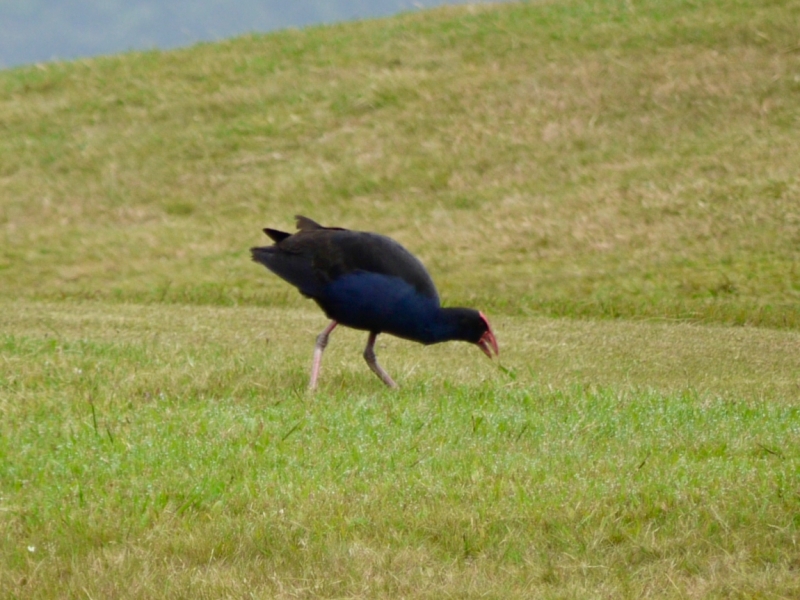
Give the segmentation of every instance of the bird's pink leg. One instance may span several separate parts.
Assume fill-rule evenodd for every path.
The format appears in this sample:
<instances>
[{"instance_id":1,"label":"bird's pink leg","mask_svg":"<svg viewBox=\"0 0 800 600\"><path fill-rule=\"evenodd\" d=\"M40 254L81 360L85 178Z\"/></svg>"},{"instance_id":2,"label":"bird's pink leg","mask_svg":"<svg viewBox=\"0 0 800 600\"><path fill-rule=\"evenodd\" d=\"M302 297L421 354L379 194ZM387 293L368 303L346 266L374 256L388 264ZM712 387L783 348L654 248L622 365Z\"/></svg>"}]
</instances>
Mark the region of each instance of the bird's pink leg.
<instances>
[{"instance_id":1,"label":"bird's pink leg","mask_svg":"<svg viewBox=\"0 0 800 600\"><path fill-rule=\"evenodd\" d=\"M317 337L313 357L313 361L309 387L310 390L315 390L317 385L317 381L320 369L322 354L328 342L329 335L338 324L334 319L329 324Z\"/></svg>"},{"instance_id":2,"label":"bird's pink leg","mask_svg":"<svg viewBox=\"0 0 800 600\"><path fill-rule=\"evenodd\" d=\"M376 357L374 350L374 345L377 337L377 333L370 333L367 345L364 351L363 355L370 368L388 387L397 388L397 385L378 363Z\"/></svg>"}]
</instances>

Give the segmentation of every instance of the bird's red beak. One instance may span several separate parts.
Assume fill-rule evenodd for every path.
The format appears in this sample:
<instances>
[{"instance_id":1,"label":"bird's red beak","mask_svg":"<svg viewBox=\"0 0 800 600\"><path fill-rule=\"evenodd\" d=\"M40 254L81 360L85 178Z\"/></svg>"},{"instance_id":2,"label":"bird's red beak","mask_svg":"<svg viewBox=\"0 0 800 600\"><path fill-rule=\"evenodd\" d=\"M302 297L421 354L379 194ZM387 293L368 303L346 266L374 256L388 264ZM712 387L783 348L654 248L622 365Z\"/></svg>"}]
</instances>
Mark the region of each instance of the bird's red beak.
<instances>
[{"instance_id":1,"label":"bird's red beak","mask_svg":"<svg viewBox=\"0 0 800 600\"><path fill-rule=\"evenodd\" d=\"M477 344L480 348L489 358L493 358L492 351L495 355L499 355L499 349L498 344L488 320L483 313L479 313L486 325L487 330L478 341Z\"/></svg>"}]
</instances>

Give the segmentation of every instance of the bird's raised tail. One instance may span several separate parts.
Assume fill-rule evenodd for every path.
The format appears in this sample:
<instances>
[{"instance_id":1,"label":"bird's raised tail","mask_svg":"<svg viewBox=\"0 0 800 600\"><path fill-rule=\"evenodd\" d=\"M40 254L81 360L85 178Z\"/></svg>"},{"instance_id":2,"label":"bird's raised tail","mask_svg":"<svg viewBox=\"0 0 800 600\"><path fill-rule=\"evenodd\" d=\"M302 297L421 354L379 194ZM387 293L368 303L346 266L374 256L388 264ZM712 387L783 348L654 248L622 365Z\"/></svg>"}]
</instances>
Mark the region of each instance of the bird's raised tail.
<instances>
[{"instance_id":1,"label":"bird's raised tail","mask_svg":"<svg viewBox=\"0 0 800 600\"><path fill-rule=\"evenodd\" d=\"M300 215L296 215L295 218L298 231L310 231L328 229L342 230L342 228L327 228L307 217ZM262 229L274 242L279 243L289 237L293 234L269 228Z\"/></svg>"},{"instance_id":2,"label":"bird's raised tail","mask_svg":"<svg viewBox=\"0 0 800 600\"><path fill-rule=\"evenodd\" d=\"M263 265L268 266L271 264L274 252L272 247L254 247L250 249L251 253L252 260Z\"/></svg>"},{"instance_id":3,"label":"bird's raised tail","mask_svg":"<svg viewBox=\"0 0 800 600\"><path fill-rule=\"evenodd\" d=\"M297 229L301 231L310 231L320 229L326 229L326 228L309 218L301 215L296 215L295 217ZM340 229L339 227L334 229Z\"/></svg>"},{"instance_id":4,"label":"bird's raised tail","mask_svg":"<svg viewBox=\"0 0 800 600\"><path fill-rule=\"evenodd\" d=\"M307 258L297 254L283 252L278 244L272 246L262 247L254 247L250 249L252 260L263 265L268 269L293 285L304 295L310 297L315 297L319 295L322 283L314 271L312 265Z\"/></svg>"},{"instance_id":5,"label":"bird's raised tail","mask_svg":"<svg viewBox=\"0 0 800 600\"><path fill-rule=\"evenodd\" d=\"M292 234L278 230L268 228L263 229L264 233L270 237L274 242L278 243L291 236Z\"/></svg>"}]
</instances>

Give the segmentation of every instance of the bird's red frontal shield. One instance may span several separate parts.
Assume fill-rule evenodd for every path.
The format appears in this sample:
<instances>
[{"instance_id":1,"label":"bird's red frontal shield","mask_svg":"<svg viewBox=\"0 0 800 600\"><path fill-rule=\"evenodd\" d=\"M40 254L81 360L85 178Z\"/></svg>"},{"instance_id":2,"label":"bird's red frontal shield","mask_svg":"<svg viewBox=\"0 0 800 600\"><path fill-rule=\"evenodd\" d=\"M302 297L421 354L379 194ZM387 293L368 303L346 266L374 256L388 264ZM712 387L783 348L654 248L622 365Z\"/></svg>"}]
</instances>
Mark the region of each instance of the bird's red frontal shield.
<instances>
[{"instance_id":1,"label":"bird's red frontal shield","mask_svg":"<svg viewBox=\"0 0 800 600\"><path fill-rule=\"evenodd\" d=\"M478 341L477 344L481 349L489 358L493 358L492 350L495 355L499 355L499 349L497 341L490 324L484 313L480 312L480 316L486 325L487 330Z\"/></svg>"}]
</instances>

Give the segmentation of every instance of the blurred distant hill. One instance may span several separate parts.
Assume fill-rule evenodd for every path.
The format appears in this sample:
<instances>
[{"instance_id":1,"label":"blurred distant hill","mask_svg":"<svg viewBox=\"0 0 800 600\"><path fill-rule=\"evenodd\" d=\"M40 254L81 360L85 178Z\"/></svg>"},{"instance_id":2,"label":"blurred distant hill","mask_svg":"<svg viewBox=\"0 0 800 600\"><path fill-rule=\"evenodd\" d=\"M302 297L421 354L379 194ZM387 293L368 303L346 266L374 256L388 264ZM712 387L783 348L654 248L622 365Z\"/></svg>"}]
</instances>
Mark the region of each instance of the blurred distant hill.
<instances>
[{"instance_id":1,"label":"blurred distant hill","mask_svg":"<svg viewBox=\"0 0 800 600\"><path fill-rule=\"evenodd\" d=\"M298 0L288 2L281 0L197 0L0 0L0 68L35 62L108 54L137 49L170 48L252 32L363 18L383 16L407 10L446 4L464 3L465 0Z\"/></svg>"}]
</instances>

